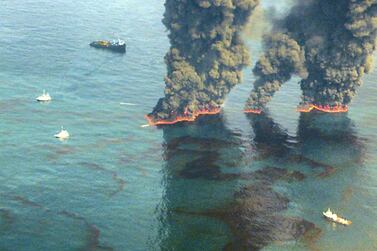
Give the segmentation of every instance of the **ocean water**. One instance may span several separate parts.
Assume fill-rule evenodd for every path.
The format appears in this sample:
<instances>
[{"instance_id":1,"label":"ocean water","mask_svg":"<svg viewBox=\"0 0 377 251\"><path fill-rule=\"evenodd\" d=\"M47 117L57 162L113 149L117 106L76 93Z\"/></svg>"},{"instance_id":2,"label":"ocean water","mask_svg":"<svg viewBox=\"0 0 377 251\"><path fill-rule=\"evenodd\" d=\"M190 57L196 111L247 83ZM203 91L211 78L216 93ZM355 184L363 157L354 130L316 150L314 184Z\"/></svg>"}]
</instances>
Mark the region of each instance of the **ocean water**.
<instances>
[{"instance_id":1,"label":"ocean water","mask_svg":"<svg viewBox=\"0 0 377 251\"><path fill-rule=\"evenodd\" d=\"M91 0L84 1L62 0L0 0L0 251L101 250L221 250L225 247L229 250L241 249L240 243L247 243L256 249L271 250L377 250L377 101L376 72L367 76L348 113L340 115L301 115L294 111L301 95L296 78L285 84L269 106L269 114L248 118L241 111L253 81L251 69L245 69L244 83L232 90L221 115L200 118L197 122L160 128L140 128L145 123L144 114L148 113L163 94L163 78L166 71L163 58L169 47L166 31L161 21L164 10L163 0L117 0L104 2ZM90 48L87 44L95 39L126 38L128 54L123 55ZM335 225L324 220L321 215L328 206L354 222L350 227ZM300 236L294 226L303 219L316 225L310 235ZM246 38L254 61L261 52L261 41ZM71 139L62 142L52 137L63 125L71 134ZM52 95L53 101L44 105L34 101L44 88ZM265 2L265 7L285 7L271 0ZM273 210L266 213L263 206L267 203ZM260 202L262 210L255 209L255 200ZM245 186L260 192L248 193Z\"/></svg>"}]
</instances>

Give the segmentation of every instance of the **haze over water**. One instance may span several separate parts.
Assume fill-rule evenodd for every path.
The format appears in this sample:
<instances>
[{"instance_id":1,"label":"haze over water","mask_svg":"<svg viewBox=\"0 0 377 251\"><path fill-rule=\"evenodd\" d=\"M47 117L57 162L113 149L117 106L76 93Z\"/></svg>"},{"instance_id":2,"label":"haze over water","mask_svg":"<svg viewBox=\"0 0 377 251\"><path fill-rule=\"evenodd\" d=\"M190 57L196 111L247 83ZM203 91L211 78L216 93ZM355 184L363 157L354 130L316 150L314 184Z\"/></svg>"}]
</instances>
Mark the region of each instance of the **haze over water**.
<instances>
[{"instance_id":1,"label":"haze over water","mask_svg":"<svg viewBox=\"0 0 377 251\"><path fill-rule=\"evenodd\" d=\"M243 187L252 185L273 190L289 201L287 208L275 212L278 217L296 217L314 223L322 232L314 237L291 241L270 242L256 238L266 250L377 250L377 124L376 71L366 77L363 86L351 106L349 114L335 115L302 116L294 111L301 97L296 78L287 83L270 104L270 114L258 117L247 117L241 112L253 80L251 69L244 69L244 83L232 91L220 116L201 118L198 122L161 128L140 128L145 123L144 114L150 112L163 91L166 68L163 58L169 47L169 41L161 20L164 10L163 1L118 0L109 2L60 0L54 1L2 0L0 11L0 250L13 251L72 250L220 250L234 240L245 239L234 228L244 217L223 217L226 213L234 216L235 203L244 200L236 195ZM119 38L127 40L127 55L89 48L88 43L98 39ZM354 222L350 227L336 226L323 220L322 213L328 206ZM261 51L261 41L246 38L254 63ZM40 104L34 101L44 88L51 94L53 101L47 104ZM62 142L52 136L63 126L72 134L69 140ZM274 171L299 174L294 178L285 177L273 180ZM274 233L274 224L259 226L266 233ZM273 0L264 2L266 8L276 5ZM254 217L266 220L257 212ZM288 7L280 3L278 8ZM256 232L257 238L264 235Z\"/></svg>"}]
</instances>

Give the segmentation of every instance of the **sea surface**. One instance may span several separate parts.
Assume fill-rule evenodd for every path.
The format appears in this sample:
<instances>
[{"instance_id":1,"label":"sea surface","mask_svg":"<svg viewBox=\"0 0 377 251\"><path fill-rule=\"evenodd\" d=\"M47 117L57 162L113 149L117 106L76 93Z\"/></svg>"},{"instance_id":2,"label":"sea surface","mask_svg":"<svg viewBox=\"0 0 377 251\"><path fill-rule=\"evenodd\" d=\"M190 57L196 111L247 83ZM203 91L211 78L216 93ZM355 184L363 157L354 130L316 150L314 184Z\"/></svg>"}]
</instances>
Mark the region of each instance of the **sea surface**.
<instances>
[{"instance_id":1,"label":"sea surface","mask_svg":"<svg viewBox=\"0 0 377 251\"><path fill-rule=\"evenodd\" d=\"M252 85L253 77L250 68L244 70L244 82L234 89L227 100L223 113L217 116L201 117L197 122L159 128L140 126L146 123L143 115L150 112L163 92L166 69L163 58L169 47L167 32L161 21L164 10L163 0L115 0L111 1L41 0L0 0L0 251L152 250L240 250L245 243L254 249L273 250L377 250L377 71L365 77L364 83L347 114L327 115L301 115L294 110L300 99L298 78L287 82L271 103L267 114L255 117L243 114L242 109ZM87 46L92 40L119 38L127 40L127 55L95 49ZM331 224L324 219L321 213L329 207L354 222L348 227ZM261 40L245 37L255 63L261 52ZM52 137L62 126L70 132L71 138L65 142ZM45 104L34 102L44 89L51 94L53 101ZM266 0L263 7L284 10L287 6L272 0ZM311 234L301 235L308 228Z\"/></svg>"}]
</instances>

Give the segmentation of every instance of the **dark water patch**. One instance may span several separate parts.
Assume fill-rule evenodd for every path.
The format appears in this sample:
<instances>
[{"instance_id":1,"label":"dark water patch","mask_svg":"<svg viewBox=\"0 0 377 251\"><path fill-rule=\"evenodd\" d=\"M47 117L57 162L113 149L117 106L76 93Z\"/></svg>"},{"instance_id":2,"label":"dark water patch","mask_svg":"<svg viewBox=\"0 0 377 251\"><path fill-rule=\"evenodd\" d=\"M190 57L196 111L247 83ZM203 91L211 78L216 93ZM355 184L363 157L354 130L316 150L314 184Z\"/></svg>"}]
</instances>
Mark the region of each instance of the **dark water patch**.
<instances>
[{"instance_id":1,"label":"dark water patch","mask_svg":"<svg viewBox=\"0 0 377 251\"><path fill-rule=\"evenodd\" d=\"M352 198L354 195L354 190L353 186L349 185L351 186L348 186L344 189L343 190L341 196L341 200L343 204L345 204L349 202Z\"/></svg>"},{"instance_id":2,"label":"dark water patch","mask_svg":"<svg viewBox=\"0 0 377 251\"><path fill-rule=\"evenodd\" d=\"M136 165L135 168L139 170L140 174L145 177L148 177L150 174L146 167L141 166L139 162L143 161L146 155L141 155L144 157L138 156L134 156L137 154L131 154L128 156L123 156L119 158L118 163L123 166L129 166L131 163Z\"/></svg>"},{"instance_id":3,"label":"dark water patch","mask_svg":"<svg viewBox=\"0 0 377 251\"><path fill-rule=\"evenodd\" d=\"M335 174L337 170L336 168L330 166L326 166L324 170L322 171L324 172L319 173L317 176L317 177L322 178L326 178L331 176Z\"/></svg>"},{"instance_id":4,"label":"dark water patch","mask_svg":"<svg viewBox=\"0 0 377 251\"><path fill-rule=\"evenodd\" d=\"M125 179L117 172L113 170L108 169L99 164L92 162L83 161L78 163L62 162L52 161L51 163L57 166L67 168L72 168L88 169L97 172L99 172L98 177L103 177L110 176L112 180L116 185L116 189L115 187L113 191L107 193L108 197L112 197L123 191L124 191L125 187L127 183ZM89 173L85 173L86 176Z\"/></svg>"},{"instance_id":5,"label":"dark water patch","mask_svg":"<svg viewBox=\"0 0 377 251\"><path fill-rule=\"evenodd\" d=\"M84 245L80 248L77 250L82 251L111 251L114 249L110 247L101 246L99 241L101 232L100 231L97 227L97 226L87 221L87 219L80 215L75 213L69 212L64 210L57 213L61 215L80 221L84 223L87 229L86 240Z\"/></svg>"},{"instance_id":6,"label":"dark water patch","mask_svg":"<svg viewBox=\"0 0 377 251\"><path fill-rule=\"evenodd\" d=\"M131 153L121 153L121 155L118 160L119 160L120 165L121 164L128 164L132 162L136 162L140 160L141 158L145 158L145 155L139 156L137 154Z\"/></svg>"},{"instance_id":7,"label":"dark water patch","mask_svg":"<svg viewBox=\"0 0 377 251\"><path fill-rule=\"evenodd\" d=\"M310 167L314 169L315 169L319 168L323 170L317 176L317 177L324 178L328 177L332 175L336 172L337 168L334 166L311 159L303 155L295 154L293 154L287 157L286 161L287 163L302 164L308 165Z\"/></svg>"},{"instance_id":8,"label":"dark water patch","mask_svg":"<svg viewBox=\"0 0 377 251\"><path fill-rule=\"evenodd\" d=\"M43 206L37 203L32 201L25 197L21 196L17 196L19 195L12 197L13 199L14 200L20 203L25 206L37 208L44 208Z\"/></svg>"},{"instance_id":9,"label":"dark water patch","mask_svg":"<svg viewBox=\"0 0 377 251\"><path fill-rule=\"evenodd\" d=\"M348 166L363 163L364 147L363 140L357 137L354 130L354 126L351 120L344 114L331 115L327 114L301 114L299 120L297 136L292 136L271 118L268 112L257 116L253 115L247 115L253 129L254 135L252 141L255 147L256 155L254 160L265 160L270 159L276 162L288 165L292 164L304 165L314 168L323 169L317 176L321 178L329 177L333 175L347 164ZM331 148L333 152L339 149L343 154L348 152L351 154L344 154L343 159L336 155L330 157L328 154ZM336 163L340 159L345 160L340 163ZM310 152L311 148L316 154ZM315 156L319 156L318 159L314 159Z\"/></svg>"},{"instance_id":10,"label":"dark water patch","mask_svg":"<svg viewBox=\"0 0 377 251\"><path fill-rule=\"evenodd\" d=\"M211 155L207 155L199 158L190 162L185 165L184 169L178 172L178 176L187 179L197 179L218 180L216 181L237 179L244 180L253 180L266 183L271 184L279 180L294 181L301 181L306 178L305 174L298 171L291 171L284 168L270 167L268 166L253 172L229 173L225 173L221 171L221 166L215 162L218 161L218 155L213 153Z\"/></svg>"},{"instance_id":11,"label":"dark water patch","mask_svg":"<svg viewBox=\"0 0 377 251\"><path fill-rule=\"evenodd\" d=\"M28 102L23 98L11 98L13 99L4 100L0 100L0 113L6 114L8 113L15 112L19 109L21 108L25 108ZM34 101L33 99L32 101Z\"/></svg>"},{"instance_id":12,"label":"dark water patch","mask_svg":"<svg viewBox=\"0 0 377 251\"><path fill-rule=\"evenodd\" d=\"M202 212L190 212L184 209L175 209L174 212L179 213L185 213L217 218L223 221L229 226L233 236L233 240L224 247L224 250L260 250L268 245L273 243L298 240L303 239L306 241L314 241L322 231L314 225L315 224L298 217L283 216L281 213L288 208L289 200L288 198L274 191L268 184L260 183L255 184L244 187L234 194L234 201L230 204L216 209L212 209Z\"/></svg>"},{"instance_id":13,"label":"dark water patch","mask_svg":"<svg viewBox=\"0 0 377 251\"><path fill-rule=\"evenodd\" d=\"M256 213L264 213L269 214L278 212L287 209L289 201L289 199L282 195L276 192L269 186L265 184L261 183L250 185L243 187L239 191L234 194L235 198L238 202L240 209L245 210Z\"/></svg>"},{"instance_id":14,"label":"dark water patch","mask_svg":"<svg viewBox=\"0 0 377 251\"><path fill-rule=\"evenodd\" d=\"M164 209L166 215L177 214L187 214L195 216L204 216L217 219L227 224L233 235L232 241L224 248L228 250L258 250L272 243L298 240L310 235L317 236L321 231L312 223L302 218L283 215L289 204L288 198L272 189L272 185L279 181L292 182L303 181L307 176L299 170L292 170L283 167L293 162L288 161L291 156L301 156L294 160L300 163L304 161L304 156L300 154L299 143L296 138L291 136L271 119L262 116L251 122L255 131L255 138L248 142L242 140L242 136L234 136L224 125L223 120L219 120L212 133L210 129L206 129L204 125L193 124L186 127L181 127L178 134L175 128L164 128L164 152L166 164L165 173L167 177L166 186L168 197ZM192 180L210 180L212 185L219 181L234 181L237 192L230 192L229 196L222 202L216 202L219 206L215 208L207 207L201 211L195 210L181 206L173 191L168 191L181 183L172 184L179 181L176 177L184 179L188 182ZM273 160L273 164L278 163L282 166L267 165L255 171L235 172L229 173L229 167L239 167L244 163L250 163L257 158L261 152ZM238 189L240 180L246 180L252 184ZM211 135L205 138L200 137L196 135ZM196 191L198 196L204 196ZM314 241L315 237L307 239ZM174 203L179 204L174 207Z\"/></svg>"},{"instance_id":15,"label":"dark water patch","mask_svg":"<svg viewBox=\"0 0 377 251\"><path fill-rule=\"evenodd\" d=\"M55 161L59 159L63 156L74 154L78 152L77 148L72 146L66 145L50 145L46 144L44 145L38 146L38 148L42 148L49 149L51 153L48 154L47 159L50 161Z\"/></svg>"},{"instance_id":16,"label":"dark water patch","mask_svg":"<svg viewBox=\"0 0 377 251\"><path fill-rule=\"evenodd\" d=\"M327 142L332 144L341 142L348 143L347 146L357 146L362 147L363 143L366 139L358 137L355 130L355 126L352 120L348 118L347 114L323 114L319 113L313 114L308 114L304 113L300 115L298 129L297 133L299 141L306 140L312 140L319 139Z\"/></svg>"},{"instance_id":17,"label":"dark water patch","mask_svg":"<svg viewBox=\"0 0 377 251\"><path fill-rule=\"evenodd\" d=\"M164 151L163 155L163 159L166 161L169 161L178 156L194 156L209 155L213 153L212 151L207 151L191 149L169 149L169 151Z\"/></svg>"},{"instance_id":18,"label":"dark water patch","mask_svg":"<svg viewBox=\"0 0 377 251\"><path fill-rule=\"evenodd\" d=\"M113 250L113 248L100 245L100 231L97 226L91 223L84 217L76 213L70 212L65 210L54 212L48 208L27 198L23 196L17 195L5 195L9 199L15 201L26 207L36 208L37 209L42 210L45 214L50 213L54 215L58 215L70 218L80 222L84 223L86 230L86 237L83 246L76 250L85 251L95 251L104 250L108 251ZM8 219L10 214L6 213ZM0 210L0 214L2 214L2 210ZM13 221L12 218L9 219Z\"/></svg>"},{"instance_id":19,"label":"dark water patch","mask_svg":"<svg viewBox=\"0 0 377 251\"><path fill-rule=\"evenodd\" d=\"M240 144L241 143L233 142L226 140L214 138L203 138L188 136L181 136L183 137L178 137L170 140L164 144L164 147L168 148L169 150L173 150L177 149L183 145L194 145L196 146L198 150L206 150L206 151L210 150L215 151L224 148L239 146Z\"/></svg>"},{"instance_id":20,"label":"dark water patch","mask_svg":"<svg viewBox=\"0 0 377 251\"><path fill-rule=\"evenodd\" d=\"M0 234L9 230L14 222L14 217L12 214L11 210L4 208L0 208Z\"/></svg>"},{"instance_id":21,"label":"dark water patch","mask_svg":"<svg viewBox=\"0 0 377 251\"><path fill-rule=\"evenodd\" d=\"M197 159L186 164L184 169L179 172L178 176L183 177L187 179L194 179L201 178L211 180L225 180L234 179L240 175L234 174L225 174L221 172L221 167L215 163L219 157L217 153L212 153L201 157Z\"/></svg>"},{"instance_id":22,"label":"dark water patch","mask_svg":"<svg viewBox=\"0 0 377 251\"><path fill-rule=\"evenodd\" d=\"M238 167L246 160L245 149L244 143L239 132L233 133L224 125L223 117L219 115L213 117L203 118L185 127L181 127L178 133L176 126L164 128L163 158L167 163L172 174L184 178L191 179L202 178L212 180L224 180L235 179L239 175L222 173L221 170L222 167ZM202 123L203 121L213 122L217 122L208 127L208 124Z\"/></svg>"},{"instance_id":23,"label":"dark water patch","mask_svg":"<svg viewBox=\"0 0 377 251\"><path fill-rule=\"evenodd\" d=\"M78 166L81 167L90 168L88 169L99 171L111 175L112 179L117 185L117 189L110 193L109 196L111 197L124 190L126 183L126 182L122 177L121 178L117 172L107 169L100 165L96 163L90 162L80 162Z\"/></svg>"},{"instance_id":24,"label":"dark water patch","mask_svg":"<svg viewBox=\"0 0 377 251\"><path fill-rule=\"evenodd\" d=\"M91 144L87 146L88 148L99 149L103 149L110 146L115 145L124 145L134 140L134 137L132 136L126 136L128 137L114 138L109 138L98 140L93 144Z\"/></svg>"},{"instance_id":25,"label":"dark water patch","mask_svg":"<svg viewBox=\"0 0 377 251\"><path fill-rule=\"evenodd\" d=\"M295 171L291 171L284 168L270 167L265 167L265 168L257 170L252 175L254 179L272 184L273 183L279 180L288 180L288 181L292 180L301 181L305 179L307 177L302 172L294 170Z\"/></svg>"},{"instance_id":26,"label":"dark water patch","mask_svg":"<svg viewBox=\"0 0 377 251\"><path fill-rule=\"evenodd\" d=\"M139 169L141 175L145 177L149 175L148 169L140 165L142 164L139 163L143 163L147 160L151 160L157 158L161 158L162 161L165 158L169 158L172 156L164 156L164 152L162 152L161 144L157 143L151 142L149 147L147 149L143 150L138 150L137 152L133 151L127 151L121 150L121 151L117 160L118 163L122 166L127 167L131 165L138 169Z\"/></svg>"},{"instance_id":27,"label":"dark water patch","mask_svg":"<svg viewBox=\"0 0 377 251\"><path fill-rule=\"evenodd\" d=\"M278 216L274 215L250 220L248 215L244 215L240 217L244 220L242 223L230 221L231 226L239 235L236 239L225 246L224 250L260 250L269 244L304 239L306 235L313 233L320 233L314 224L301 218Z\"/></svg>"},{"instance_id":28,"label":"dark water patch","mask_svg":"<svg viewBox=\"0 0 377 251\"><path fill-rule=\"evenodd\" d=\"M118 185L118 189L115 191L111 193L110 194L111 197L124 190L126 185L126 181L122 178L120 177L115 173L113 173L112 178Z\"/></svg>"}]
</instances>

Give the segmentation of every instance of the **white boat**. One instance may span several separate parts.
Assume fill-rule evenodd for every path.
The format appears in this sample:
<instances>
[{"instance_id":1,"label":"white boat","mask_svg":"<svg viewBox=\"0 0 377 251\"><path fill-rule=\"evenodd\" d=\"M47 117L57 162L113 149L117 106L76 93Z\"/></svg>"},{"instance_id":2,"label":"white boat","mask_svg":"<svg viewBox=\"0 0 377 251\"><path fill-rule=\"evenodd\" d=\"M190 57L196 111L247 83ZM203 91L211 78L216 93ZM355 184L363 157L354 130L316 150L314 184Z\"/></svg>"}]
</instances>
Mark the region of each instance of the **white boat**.
<instances>
[{"instance_id":1,"label":"white boat","mask_svg":"<svg viewBox=\"0 0 377 251\"><path fill-rule=\"evenodd\" d=\"M61 131L53 136L60 139L65 139L69 138L70 135L69 134L67 130L64 130L63 126L62 128L61 126Z\"/></svg>"},{"instance_id":2,"label":"white boat","mask_svg":"<svg viewBox=\"0 0 377 251\"><path fill-rule=\"evenodd\" d=\"M324 217L329 220L333 222L348 226L352 224L352 221L342 218L336 214L331 211L329 207L326 212L323 212Z\"/></svg>"},{"instance_id":3,"label":"white boat","mask_svg":"<svg viewBox=\"0 0 377 251\"><path fill-rule=\"evenodd\" d=\"M43 92L43 94L37 97L36 100L40 102L44 102L51 101L52 99L50 95L48 94L50 93L46 93L44 89Z\"/></svg>"}]
</instances>

